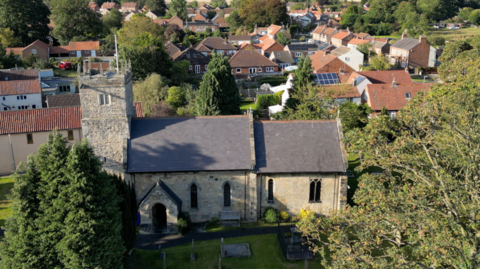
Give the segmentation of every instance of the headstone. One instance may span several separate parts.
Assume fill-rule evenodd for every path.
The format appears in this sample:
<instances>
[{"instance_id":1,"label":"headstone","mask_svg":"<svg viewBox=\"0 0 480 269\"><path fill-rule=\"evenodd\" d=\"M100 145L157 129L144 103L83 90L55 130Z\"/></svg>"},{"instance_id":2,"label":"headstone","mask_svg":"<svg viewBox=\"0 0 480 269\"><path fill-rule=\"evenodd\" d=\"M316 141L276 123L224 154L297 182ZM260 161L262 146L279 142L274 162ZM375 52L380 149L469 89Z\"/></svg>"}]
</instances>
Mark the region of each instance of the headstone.
<instances>
[{"instance_id":1,"label":"headstone","mask_svg":"<svg viewBox=\"0 0 480 269\"><path fill-rule=\"evenodd\" d=\"M159 249L160 259L164 258L163 257L163 254L161 250L162 248L160 243L159 245Z\"/></svg>"},{"instance_id":2,"label":"headstone","mask_svg":"<svg viewBox=\"0 0 480 269\"><path fill-rule=\"evenodd\" d=\"M305 269L309 269L309 265L308 260L305 260Z\"/></svg>"},{"instance_id":3,"label":"headstone","mask_svg":"<svg viewBox=\"0 0 480 269\"><path fill-rule=\"evenodd\" d=\"M221 256L225 256L224 249L224 240L225 239L221 238Z\"/></svg>"},{"instance_id":4,"label":"headstone","mask_svg":"<svg viewBox=\"0 0 480 269\"><path fill-rule=\"evenodd\" d=\"M221 255L219 255L219 269L221 269L222 268L221 263Z\"/></svg>"},{"instance_id":5,"label":"headstone","mask_svg":"<svg viewBox=\"0 0 480 269\"><path fill-rule=\"evenodd\" d=\"M192 242L191 255L191 261L194 261L195 260L194 245L194 241L192 238Z\"/></svg>"},{"instance_id":6,"label":"headstone","mask_svg":"<svg viewBox=\"0 0 480 269\"><path fill-rule=\"evenodd\" d=\"M166 254L167 253L163 252L163 269L166 269Z\"/></svg>"}]
</instances>

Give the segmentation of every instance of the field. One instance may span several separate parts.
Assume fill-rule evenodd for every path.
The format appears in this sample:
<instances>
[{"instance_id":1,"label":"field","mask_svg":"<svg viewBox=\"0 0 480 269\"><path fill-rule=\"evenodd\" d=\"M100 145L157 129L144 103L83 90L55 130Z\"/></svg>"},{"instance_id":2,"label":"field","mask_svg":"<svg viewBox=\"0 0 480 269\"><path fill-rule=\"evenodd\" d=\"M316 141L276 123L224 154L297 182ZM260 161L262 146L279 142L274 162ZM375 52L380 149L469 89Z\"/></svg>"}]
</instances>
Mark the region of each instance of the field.
<instances>
[{"instance_id":1,"label":"field","mask_svg":"<svg viewBox=\"0 0 480 269\"><path fill-rule=\"evenodd\" d=\"M9 200L6 196L10 194L10 191L13 186L14 182L13 178L9 177L0 177L0 226L1 228L4 224L6 219L11 216L12 213L11 208L11 200Z\"/></svg>"},{"instance_id":2,"label":"field","mask_svg":"<svg viewBox=\"0 0 480 269\"><path fill-rule=\"evenodd\" d=\"M440 29L436 29L432 31L429 32L429 36L435 36L433 35L444 37L446 41L451 40L467 39L476 35L480 35L480 28L475 28L471 27L473 28L464 28L456 30L451 30L444 28Z\"/></svg>"},{"instance_id":3,"label":"field","mask_svg":"<svg viewBox=\"0 0 480 269\"><path fill-rule=\"evenodd\" d=\"M222 258L222 269L241 269L245 268L258 269L301 269L305 268L304 262L287 262L282 255L276 234L269 234L226 239L225 244L234 243L249 243L252 255L250 258ZM164 249L166 253L166 262L167 268L198 269L213 269L219 268L220 240L208 240L204 241L195 242L195 261L190 261L191 244ZM137 269L162 268L162 260L159 259L159 251L147 251L135 249L130 257L126 258L125 269ZM318 261L312 261L308 264L310 269L322 268Z\"/></svg>"}]
</instances>

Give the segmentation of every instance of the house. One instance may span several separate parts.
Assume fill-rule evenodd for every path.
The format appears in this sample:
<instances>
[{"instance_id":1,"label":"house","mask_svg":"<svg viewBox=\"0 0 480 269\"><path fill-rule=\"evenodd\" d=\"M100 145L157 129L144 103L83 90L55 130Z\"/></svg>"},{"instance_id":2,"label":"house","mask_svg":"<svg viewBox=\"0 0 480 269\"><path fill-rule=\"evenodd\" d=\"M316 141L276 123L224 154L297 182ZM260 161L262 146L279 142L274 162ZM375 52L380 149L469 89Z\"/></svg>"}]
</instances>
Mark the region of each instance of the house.
<instances>
[{"instance_id":1,"label":"house","mask_svg":"<svg viewBox=\"0 0 480 269\"><path fill-rule=\"evenodd\" d=\"M323 88L323 93L321 94L324 94L332 98L338 103L343 103L347 101L353 102L357 104L361 104L361 99L362 95L359 91L356 86L348 84L334 84L330 85L324 85ZM327 75L325 74L318 74L321 75Z\"/></svg>"},{"instance_id":2,"label":"house","mask_svg":"<svg viewBox=\"0 0 480 269\"><path fill-rule=\"evenodd\" d=\"M124 18L125 23L126 22L130 21L135 14L138 14L135 12L130 12L132 13L128 13Z\"/></svg>"},{"instance_id":3,"label":"house","mask_svg":"<svg viewBox=\"0 0 480 269\"><path fill-rule=\"evenodd\" d=\"M98 41L82 41L78 42L69 42L69 46L63 46L60 48L64 48L69 53L69 57L97 57L98 54L99 56L100 48L100 42ZM57 57L51 54L50 56L53 57ZM62 56L57 56L60 57Z\"/></svg>"},{"instance_id":4,"label":"house","mask_svg":"<svg viewBox=\"0 0 480 269\"><path fill-rule=\"evenodd\" d=\"M192 22L199 21L206 21L207 19L206 15L202 15L204 14L200 13L200 10L198 10L196 15L192 18Z\"/></svg>"},{"instance_id":5,"label":"house","mask_svg":"<svg viewBox=\"0 0 480 269\"><path fill-rule=\"evenodd\" d=\"M230 65L232 69L232 74L237 78L241 78L245 77L249 75L262 76L269 76L273 75L278 74L279 68L278 64L272 61L258 52L251 50L240 50L231 57L229 61Z\"/></svg>"},{"instance_id":6,"label":"house","mask_svg":"<svg viewBox=\"0 0 480 269\"><path fill-rule=\"evenodd\" d=\"M389 55L390 53L390 43L385 39L378 39L374 37L373 38L371 42L372 46L372 50L377 54Z\"/></svg>"},{"instance_id":7,"label":"house","mask_svg":"<svg viewBox=\"0 0 480 269\"><path fill-rule=\"evenodd\" d=\"M46 78L41 80L41 86L42 96L44 100L50 95L67 95L75 93L77 89L76 90L75 82L73 78L62 78L55 77L51 78ZM96 67L98 67L98 64L102 64L100 63L96 63Z\"/></svg>"},{"instance_id":8,"label":"house","mask_svg":"<svg viewBox=\"0 0 480 269\"><path fill-rule=\"evenodd\" d=\"M368 105L374 110L374 115L381 113L384 107L385 107L390 117L394 118L398 112L400 110L413 98L421 91L428 91L433 84L434 83L423 83L401 84L397 84L394 82L391 84L371 84L367 85L363 97Z\"/></svg>"},{"instance_id":9,"label":"house","mask_svg":"<svg viewBox=\"0 0 480 269\"><path fill-rule=\"evenodd\" d=\"M331 37L331 43L336 46L338 47L343 46L347 46L349 41L353 38L353 33L348 30L348 27L346 32L339 32Z\"/></svg>"},{"instance_id":10,"label":"house","mask_svg":"<svg viewBox=\"0 0 480 269\"><path fill-rule=\"evenodd\" d=\"M354 37L360 39L370 39L373 37L370 34L366 33L354 33Z\"/></svg>"},{"instance_id":11,"label":"house","mask_svg":"<svg viewBox=\"0 0 480 269\"><path fill-rule=\"evenodd\" d=\"M89 1L88 7L92 9L95 12L100 12L100 8L96 2L92 1L90 3Z\"/></svg>"},{"instance_id":12,"label":"house","mask_svg":"<svg viewBox=\"0 0 480 269\"><path fill-rule=\"evenodd\" d=\"M318 47L316 44L298 43L295 43L291 44L287 44L284 49L284 51L288 51L292 56L294 58L295 62L299 62L301 57L304 55L305 56L310 56L312 55L317 51Z\"/></svg>"},{"instance_id":13,"label":"house","mask_svg":"<svg viewBox=\"0 0 480 269\"><path fill-rule=\"evenodd\" d=\"M49 59L50 50L50 46L47 44L39 40L37 40L32 43L26 47L24 47L6 48L6 54L10 54L12 53L24 59L30 57L32 54L38 56L40 59L47 60Z\"/></svg>"},{"instance_id":14,"label":"house","mask_svg":"<svg viewBox=\"0 0 480 269\"><path fill-rule=\"evenodd\" d=\"M194 21L190 22L185 22L184 28L185 30L187 29L194 32L205 32L207 28L210 28L212 31L213 32L221 27L220 26L218 23L217 23L210 21Z\"/></svg>"},{"instance_id":15,"label":"house","mask_svg":"<svg viewBox=\"0 0 480 269\"><path fill-rule=\"evenodd\" d=\"M348 41L347 47L354 49L356 49L358 45L364 44L367 43L371 43L371 40L367 39L352 38L349 42Z\"/></svg>"},{"instance_id":16,"label":"house","mask_svg":"<svg viewBox=\"0 0 480 269\"><path fill-rule=\"evenodd\" d=\"M244 43L249 43L253 40L252 39L250 35L229 35L228 38L228 42L233 45L239 46L243 44Z\"/></svg>"},{"instance_id":17,"label":"house","mask_svg":"<svg viewBox=\"0 0 480 269\"><path fill-rule=\"evenodd\" d=\"M284 46L276 41L269 39L270 40L265 40L265 41L259 44L254 44L254 46L256 46L260 47L260 49L256 51L258 51L263 55L267 57L269 57L271 53L275 52L284 51Z\"/></svg>"},{"instance_id":18,"label":"house","mask_svg":"<svg viewBox=\"0 0 480 269\"><path fill-rule=\"evenodd\" d=\"M317 53L313 54L310 58L312 62L313 72L316 73L349 73L355 71L352 67L341 60L331 54L326 54L322 52L318 51Z\"/></svg>"},{"instance_id":19,"label":"house","mask_svg":"<svg viewBox=\"0 0 480 269\"><path fill-rule=\"evenodd\" d=\"M119 5L115 2L105 2L101 5L100 10L101 11L110 11L112 9L120 10L120 9Z\"/></svg>"},{"instance_id":20,"label":"house","mask_svg":"<svg viewBox=\"0 0 480 269\"><path fill-rule=\"evenodd\" d=\"M332 37L339 32L335 26L335 28L329 27L323 31L319 34L319 40L315 39L316 41L320 41L325 43L332 44L331 41Z\"/></svg>"},{"instance_id":21,"label":"house","mask_svg":"<svg viewBox=\"0 0 480 269\"><path fill-rule=\"evenodd\" d=\"M139 11L139 8L138 3L134 2L130 2L126 3L122 3L121 9L120 11L124 13L126 13L135 12L135 13Z\"/></svg>"},{"instance_id":22,"label":"house","mask_svg":"<svg viewBox=\"0 0 480 269\"><path fill-rule=\"evenodd\" d=\"M326 25L319 25L313 30L311 34L312 34L312 38L315 42L316 43L321 42L321 41L320 37L323 32L328 28Z\"/></svg>"},{"instance_id":23,"label":"house","mask_svg":"<svg viewBox=\"0 0 480 269\"><path fill-rule=\"evenodd\" d=\"M181 52L186 49L183 46L176 44L170 41L168 41L165 45L165 49L167 53L170 57L171 58L173 58L174 55Z\"/></svg>"},{"instance_id":24,"label":"house","mask_svg":"<svg viewBox=\"0 0 480 269\"><path fill-rule=\"evenodd\" d=\"M212 23L213 22L219 25L219 30L220 28L221 32L228 32L229 25L225 18L218 15L212 19Z\"/></svg>"},{"instance_id":25,"label":"house","mask_svg":"<svg viewBox=\"0 0 480 269\"><path fill-rule=\"evenodd\" d=\"M360 71L360 67L363 65L364 59L364 54L355 49L343 46L341 46L331 51L331 54L335 56L344 62L351 67L356 71Z\"/></svg>"},{"instance_id":26,"label":"house","mask_svg":"<svg viewBox=\"0 0 480 269\"><path fill-rule=\"evenodd\" d=\"M29 69L31 70L13 71L0 71L0 111L13 110L38 109L42 107L42 91L39 71L35 69Z\"/></svg>"},{"instance_id":27,"label":"house","mask_svg":"<svg viewBox=\"0 0 480 269\"><path fill-rule=\"evenodd\" d=\"M384 71L373 71L351 72L345 82L357 87L358 91L363 95L365 89L367 85L371 84L375 84L390 85L394 83L394 80L397 85L410 84L414 84L408 72L406 72L403 70L388 70ZM366 99L362 97L362 99Z\"/></svg>"},{"instance_id":28,"label":"house","mask_svg":"<svg viewBox=\"0 0 480 269\"><path fill-rule=\"evenodd\" d=\"M230 56L236 53L238 49L234 46L230 44L225 40L219 37L208 37L197 44L194 48L199 52L206 56L210 56L214 49L217 54L221 54L225 55Z\"/></svg>"},{"instance_id":29,"label":"house","mask_svg":"<svg viewBox=\"0 0 480 269\"><path fill-rule=\"evenodd\" d=\"M413 69L416 74L417 74L421 67L434 67L436 60L436 49L428 44L425 36L421 36L417 39L407 38L405 33L403 33L402 38L390 46L390 64L400 66L406 68Z\"/></svg>"},{"instance_id":30,"label":"house","mask_svg":"<svg viewBox=\"0 0 480 269\"><path fill-rule=\"evenodd\" d=\"M287 51L276 51L272 53L270 53L269 59L275 63L279 65L280 69L284 69L286 67L293 65L295 65L295 62L293 58L289 52Z\"/></svg>"},{"instance_id":31,"label":"house","mask_svg":"<svg viewBox=\"0 0 480 269\"><path fill-rule=\"evenodd\" d=\"M153 20L157 19L161 19L162 15L159 11L149 11L144 15L152 19Z\"/></svg>"},{"instance_id":32,"label":"house","mask_svg":"<svg viewBox=\"0 0 480 269\"><path fill-rule=\"evenodd\" d=\"M289 15L291 23L295 23L294 22L303 28L308 26L312 24L315 20L316 19L315 15L310 12L308 8L303 10L290 10L290 11L286 13Z\"/></svg>"},{"instance_id":33,"label":"house","mask_svg":"<svg viewBox=\"0 0 480 269\"><path fill-rule=\"evenodd\" d=\"M273 25L273 24L269 26L267 30L267 34L269 37L270 38L276 40L279 33L284 33L287 38L290 39L291 37L290 33L286 30L284 26Z\"/></svg>"},{"instance_id":34,"label":"house","mask_svg":"<svg viewBox=\"0 0 480 269\"><path fill-rule=\"evenodd\" d=\"M211 57L205 55L191 47L190 47L179 53L176 53L172 58L173 62L176 62L185 60L189 62L190 62L189 70L188 73L191 74L202 74L206 72L208 68L208 64L210 61Z\"/></svg>"},{"instance_id":35,"label":"house","mask_svg":"<svg viewBox=\"0 0 480 269\"><path fill-rule=\"evenodd\" d=\"M197 13L195 9L193 8L187 8L187 16L189 19L195 17Z\"/></svg>"}]
</instances>

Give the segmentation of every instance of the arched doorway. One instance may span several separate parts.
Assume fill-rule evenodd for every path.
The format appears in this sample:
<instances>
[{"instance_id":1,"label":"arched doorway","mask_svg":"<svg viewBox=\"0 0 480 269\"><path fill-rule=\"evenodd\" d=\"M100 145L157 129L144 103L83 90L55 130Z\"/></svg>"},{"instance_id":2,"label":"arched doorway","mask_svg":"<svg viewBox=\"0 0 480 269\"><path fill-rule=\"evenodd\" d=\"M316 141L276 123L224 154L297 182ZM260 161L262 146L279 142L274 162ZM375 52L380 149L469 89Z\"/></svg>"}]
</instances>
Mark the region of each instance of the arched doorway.
<instances>
[{"instance_id":1,"label":"arched doorway","mask_svg":"<svg viewBox=\"0 0 480 269\"><path fill-rule=\"evenodd\" d=\"M154 232L162 232L162 230L167 228L167 213L166 208L163 204L157 203L152 208L152 227Z\"/></svg>"}]
</instances>

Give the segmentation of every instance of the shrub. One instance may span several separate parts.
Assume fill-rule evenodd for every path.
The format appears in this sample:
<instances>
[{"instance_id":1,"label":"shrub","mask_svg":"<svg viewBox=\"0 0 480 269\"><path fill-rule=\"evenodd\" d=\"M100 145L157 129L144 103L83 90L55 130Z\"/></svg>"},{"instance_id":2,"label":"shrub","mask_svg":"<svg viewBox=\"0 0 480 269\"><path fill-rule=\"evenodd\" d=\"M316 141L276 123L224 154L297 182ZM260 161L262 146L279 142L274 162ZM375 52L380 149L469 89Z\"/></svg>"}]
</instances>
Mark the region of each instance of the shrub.
<instances>
[{"instance_id":1,"label":"shrub","mask_svg":"<svg viewBox=\"0 0 480 269\"><path fill-rule=\"evenodd\" d=\"M257 98L257 103L256 101L257 109L266 109L270 106L276 105L280 104L281 100L281 96L279 97L278 95L272 94L266 94L262 95L259 95Z\"/></svg>"},{"instance_id":2,"label":"shrub","mask_svg":"<svg viewBox=\"0 0 480 269\"><path fill-rule=\"evenodd\" d=\"M281 211L280 214L280 219L283 221L287 221L289 218L290 217L288 213L284 211Z\"/></svg>"},{"instance_id":3,"label":"shrub","mask_svg":"<svg viewBox=\"0 0 480 269\"><path fill-rule=\"evenodd\" d=\"M264 213L264 218L266 223L277 223L279 220L279 214L277 210L274 208L270 207L266 209Z\"/></svg>"},{"instance_id":4,"label":"shrub","mask_svg":"<svg viewBox=\"0 0 480 269\"><path fill-rule=\"evenodd\" d=\"M177 222L177 223L179 234L182 234L184 229L186 229L188 226L187 220L183 219L184 218L179 218Z\"/></svg>"},{"instance_id":5,"label":"shrub","mask_svg":"<svg viewBox=\"0 0 480 269\"><path fill-rule=\"evenodd\" d=\"M184 106L186 102L185 97L185 91L180 87L178 87L174 86L176 87L171 87L168 91L168 103L172 106L176 108Z\"/></svg>"},{"instance_id":6,"label":"shrub","mask_svg":"<svg viewBox=\"0 0 480 269\"><path fill-rule=\"evenodd\" d=\"M215 217L211 217L213 218L210 220L210 223L215 224L219 222L219 218Z\"/></svg>"},{"instance_id":7,"label":"shrub","mask_svg":"<svg viewBox=\"0 0 480 269\"><path fill-rule=\"evenodd\" d=\"M280 91L274 94L275 95L279 98L280 101L278 102L281 103L282 96L284 92L285 91Z\"/></svg>"},{"instance_id":8,"label":"shrub","mask_svg":"<svg viewBox=\"0 0 480 269\"><path fill-rule=\"evenodd\" d=\"M301 209L300 214L300 219L304 219L305 218L311 214L315 215L313 214L316 214L312 211Z\"/></svg>"}]
</instances>

